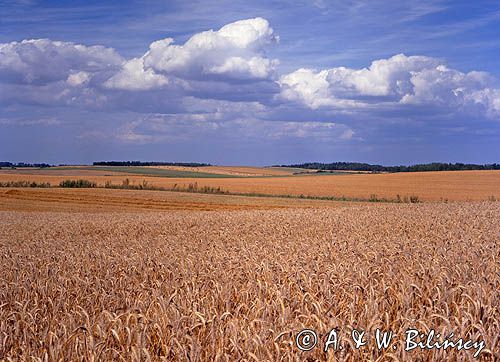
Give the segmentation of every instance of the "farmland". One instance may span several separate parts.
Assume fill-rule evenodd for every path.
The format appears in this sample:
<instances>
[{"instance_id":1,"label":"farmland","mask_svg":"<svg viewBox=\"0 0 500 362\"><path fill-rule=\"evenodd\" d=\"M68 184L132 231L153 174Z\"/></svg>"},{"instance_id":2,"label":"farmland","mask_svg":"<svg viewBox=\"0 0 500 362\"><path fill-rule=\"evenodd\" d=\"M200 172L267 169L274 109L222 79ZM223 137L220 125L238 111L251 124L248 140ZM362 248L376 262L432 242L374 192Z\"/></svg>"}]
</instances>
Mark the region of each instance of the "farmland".
<instances>
[{"instance_id":1,"label":"farmland","mask_svg":"<svg viewBox=\"0 0 500 362\"><path fill-rule=\"evenodd\" d=\"M149 176L107 170L74 168L57 170L0 170L0 182L25 180L50 183L56 187L61 180L84 178L102 185L108 180L119 185L125 177L139 185L144 180L157 186L181 185L195 182L236 192L326 195L419 195L424 203L378 203L317 200L289 197L266 197L107 188L0 187L0 360L29 360L234 361L371 360L432 361L472 359L475 350L404 350L404 331L413 328L485 342L478 360L493 361L500 359L500 273L500 201L486 201L491 194L499 198L499 174L493 171L392 174L300 175L270 175L247 169L225 171L240 173L234 177L206 178ZM371 340L375 329L392 330L396 338L388 350L376 350L374 342L355 350L349 335L353 328L364 329ZM296 333L305 328L317 331L321 343L310 352L301 352L295 344ZM331 328L338 328L344 349L324 352L322 343Z\"/></svg>"},{"instance_id":2,"label":"farmland","mask_svg":"<svg viewBox=\"0 0 500 362\"><path fill-rule=\"evenodd\" d=\"M472 356L473 351L443 350L404 352L402 338L398 338L395 350L379 352L371 345L356 351L348 343L342 352L323 352L320 347L310 352L300 352L293 343L294 335L303 328L312 328L321 335L336 326L346 335L351 328L391 328L398 337L409 327L450 332L465 338L485 340L482 360L498 359L499 341L499 229L500 207L495 201L443 204L343 204L337 207L197 211L193 210L144 211L128 209L96 213L80 209L71 211L0 211L0 251L2 255L0 326L1 358L65 360L222 360L303 360L308 358L323 360L337 356L352 361L381 357L414 360L417 355L423 360L462 360Z\"/></svg>"},{"instance_id":3,"label":"farmland","mask_svg":"<svg viewBox=\"0 0 500 362\"><path fill-rule=\"evenodd\" d=\"M17 169L15 173L24 174L47 175L119 175L138 175L154 177L180 177L184 178L189 177L203 178L208 177L208 178L231 177L231 175L224 173L218 173L217 170L209 172L205 172L202 168L174 167L138 167L134 166L130 167L122 166L70 166L68 167L59 167L39 169Z\"/></svg>"},{"instance_id":4,"label":"farmland","mask_svg":"<svg viewBox=\"0 0 500 362\"><path fill-rule=\"evenodd\" d=\"M27 180L25 181L48 182L55 186L67 178L84 178L103 186L108 181L119 186L126 177L133 183L139 184L144 181L153 186L171 188L175 185L182 187L195 183L200 186L217 187L233 193L248 194L283 195L329 196L368 199L373 195L382 198L394 199L398 194L402 197L417 196L423 201L483 201L493 197L500 200L500 171L460 171L371 174L355 174L349 173L330 175L319 174L305 175L286 175L274 176L244 177L241 173L237 176L211 174L211 177L163 177L157 175L120 172L126 167L109 170L103 170L95 166L83 169L25 170L0 170L0 182ZM189 172L191 176L194 171L156 169L161 171L178 172Z\"/></svg>"},{"instance_id":5,"label":"farmland","mask_svg":"<svg viewBox=\"0 0 500 362\"><path fill-rule=\"evenodd\" d=\"M291 175L295 172L314 172L314 170L296 169L295 168L267 167L232 166L215 166L193 167L167 166L156 166L156 168L179 171L186 171L200 173L208 173L220 175L253 177L264 176L287 176Z\"/></svg>"},{"instance_id":6,"label":"farmland","mask_svg":"<svg viewBox=\"0 0 500 362\"><path fill-rule=\"evenodd\" d=\"M55 210L73 212L106 212L129 211L153 211L186 210L210 211L219 210L242 210L265 209L297 207L302 208L337 207L345 204L314 200L289 199L265 197L249 197L226 195L157 191L140 191L105 189L92 189L28 188L0 188L0 210L21 211L51 211Z\"/></svg>"}]
</instances>

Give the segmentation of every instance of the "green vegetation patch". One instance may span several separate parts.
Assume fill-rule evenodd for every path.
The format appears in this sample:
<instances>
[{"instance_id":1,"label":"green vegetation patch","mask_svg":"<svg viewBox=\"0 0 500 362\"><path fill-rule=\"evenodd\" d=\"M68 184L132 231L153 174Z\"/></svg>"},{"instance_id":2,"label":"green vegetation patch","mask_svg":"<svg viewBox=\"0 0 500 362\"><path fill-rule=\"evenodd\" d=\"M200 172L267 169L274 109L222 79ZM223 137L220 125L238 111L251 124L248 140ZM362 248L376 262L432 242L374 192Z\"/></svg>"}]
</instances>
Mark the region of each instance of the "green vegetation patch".
<instances>
[{"instance_id":1,"label":"green vegetation patch","mask_svg":"<svg viewBox=\"0 0 500 362\"><path fill-rule=\"evenodd\" d=\"M181 178L240 178L241 176L228 175L211 173L189 171L173 170L149 167L123 166L90 166L88 167L59 167L49 169L54 171L61 170L89 170L98 171L117 172L147 176L158 177Z\"/></svg>"},{"instance_id":2,"label":"green vegetation patch","mask_svg":"<svg viewBox=\"0 0 500 362\"><path fill-rule=\"evenodd\" d=\"M80 179L78 180L65 180L60 182L59 186L62 188L93 188L98 187L96 183L91 181Z\"/></svg>"}]
</instances>

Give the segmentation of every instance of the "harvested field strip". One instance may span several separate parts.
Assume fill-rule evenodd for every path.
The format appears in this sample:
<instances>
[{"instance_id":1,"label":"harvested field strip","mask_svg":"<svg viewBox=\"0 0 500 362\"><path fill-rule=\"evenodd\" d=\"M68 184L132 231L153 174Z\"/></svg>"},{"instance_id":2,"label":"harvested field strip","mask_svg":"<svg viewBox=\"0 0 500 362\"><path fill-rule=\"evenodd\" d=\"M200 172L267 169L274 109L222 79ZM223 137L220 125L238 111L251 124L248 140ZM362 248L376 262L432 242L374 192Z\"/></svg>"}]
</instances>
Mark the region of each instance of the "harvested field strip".
<instances>
[{"instance_id":1,"label":"harvested field strip","mask_svg":"<svg viewBox=\"0 0 500 362\"><path fill-rule=\"evenodd\" d=\"M179 187L175 184L172 188L167 188L148 185L113 185L97 186L96 183L85 180L63 180L59 187L52 187L53 188L84 188L97 189L95 188L130 190L142 190L170 192L187 192L197 194L212 194L263 198L268 197L272 198L316 200L327 201L358 202L375 202L404 203L416 203L420 202L419 198L415 196L406 197L402 198L398 197L393 199L379 198L373 194L369 199L349 197L321 196L299 195L288 194L284 195L276 194L278 195L264 193L260 194L256 193L244 193L224 191L219 187L216 188L209 186L198 187L197 183L186 186ZM46 188L51 187L49 184L42 184L42 186L33 186L25 181L20 181L13 184L9 183L5 186L0 184L0 187L19 187L15 184L21 184L27 186L18 186L22 188ZM80 185L78 186L66 186L68 185Z\"/></svg>"},{"instance_id":2,"label":"harvested field strip","mask_svg":"<svg viewBox=\"0 0 500 362\"><path fill-rule=\"evenodd\" d=\"M224 205L212 203L194 202L176 201L172 200L164 201L152 199L130 198L127 200L122 197L102 196L94 196L86 194L81 195L69 194L38 192L31 191L26 193L22 190L12 189L0 195L1 198L20 200L41 202L78 204L82 205L99 206L109 208L115 206L136 209L171 210L216 210L220 209L229 210L256 209L266 209L280 206L238 205L224 204Z\"/></svg>"},{"instance_id":3,"label":"harvested field strip","mask_svg":"<svg viewBox=\"0 0 500 362\"><path fill-rule=\"evenodd\" d=\"M98 189L73 189L51 188L49 189L0 189L0 210L53 211L98 211L157 210L241 210L287 208L292 207L300 208L323 207L337 207L349 205L345 202L339 203L315 200L247 197L226 195L185 193L181 192L133 190Z\"/></svg>"}]
</instances>

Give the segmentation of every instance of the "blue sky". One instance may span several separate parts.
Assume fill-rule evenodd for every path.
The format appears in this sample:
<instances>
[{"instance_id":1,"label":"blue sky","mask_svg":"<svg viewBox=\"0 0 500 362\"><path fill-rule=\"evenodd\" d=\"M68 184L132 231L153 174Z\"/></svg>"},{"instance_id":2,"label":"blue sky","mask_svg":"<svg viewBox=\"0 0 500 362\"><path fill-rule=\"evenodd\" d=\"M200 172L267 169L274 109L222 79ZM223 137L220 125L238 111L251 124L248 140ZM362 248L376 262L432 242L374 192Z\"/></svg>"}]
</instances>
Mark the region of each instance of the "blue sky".
<instances>
[{"instance_id":1,"label":"blue sky","mask_svg":"<svg viewBox=\"0 0 500 362\"><path fill-rule=\"evenodd\" d=\"M386 164L407 164L432 161L489 163L500 161L500 4L489 1L352 1L170 1L81 1L25 1L0 1L0 160L63 163L87 163L98 160L200 161L218 164L269 164L312 161L358 161Z\"/></svg>"}]
</instances>

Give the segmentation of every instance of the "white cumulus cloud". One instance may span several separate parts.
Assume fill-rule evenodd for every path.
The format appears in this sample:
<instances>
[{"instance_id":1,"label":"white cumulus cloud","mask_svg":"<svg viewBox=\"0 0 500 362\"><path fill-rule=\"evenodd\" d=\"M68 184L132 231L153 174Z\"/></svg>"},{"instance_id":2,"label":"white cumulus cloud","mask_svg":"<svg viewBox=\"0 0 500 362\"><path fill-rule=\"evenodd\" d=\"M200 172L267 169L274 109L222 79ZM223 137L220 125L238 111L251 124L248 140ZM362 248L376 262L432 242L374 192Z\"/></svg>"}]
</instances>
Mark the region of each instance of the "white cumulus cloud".
<instances>
[{"instance_id":1,"label":"white cumulus cloud","mask_svg":"<svg viewBox=\"0 0 500 362\"><path fill-rule=\"evenodd\" d=\"M66 81L69 85L74 86L79 86L85 84L89 81L91 77L90 73L83 71L79 71L81 72L72 73L69 75Z\"/></svg>"},{"instance_id":2,"label":"white cumulus cloud","mask_svg":"<svg viewBox=\"0 0 500 362\"><path fill-rule=\"evenodd\" d=\"M140 58L133 59L125 63L121 71L106 82L107 88L113 88L131 90L143 90L160 88L169 83L167 79L176 78L183 80L223 81L246 80L264 80L272 78L279 61L267 58L264 53L264 47L269 44L278 40L267 20L260 18L253 18L234 22L224 26L216 31L210 30L195 34L183 44L177 46L172 38L167 38L153 42L146 53Z\"/></svg>"},{"instance_id":3,"label":"white cumulus cloud","mask_svg":"<svg viewBox=\"0 0 500 362\"><path fill-rule=\"evenodd\" d=\"M464 73L447 67L438 59L422 56L408 56L400 54L387 59L374 60L368 68L356 69L341 67L317 71L310 69L300 69L289 74L283 75L278 82L281 88L280 99L301 103L312 109L323 107L340 108L359 108L365 106L383 106L389 103L402 105L406 104L427 105L451 108L465 108L479 105L483 107L488 115L496 114L499 110L499 89L492 88L493 80L487 73L475 71Z\"/></svg>"},{"instance_id":4,"label":"white cumulus cloud","mask_svg":"<svg viewBox=\"0 0 500 362\"><path fill-rule=\"evenodd\" d=\"M122 57L112 49L101 46L86 46L69 42L54 41L47 39L38 39L34 40L24 40L20 42L13 42L0 44L0 75L3 81L16 83L39 84L47 84L55 81L66 80L71 74L79 72L95 73L101 71L111 69L120 65L123 61ZM74 75L69 81L77 81Z\"/></svg>"},{"instance_id":5,"label":"white cumulus cloud","mask_svg":"<svg viewBox=\"0 0 500 362\"><path fill-rule=\"evenodd\" d=\"M132 90L146 90L156 88L160 88L168 84L169 80L165 75L157 74L151 69L144 69L143 58L133 58L125 63L120 71L105 82L104 85L109 88Z\"/></svg>"},{"instance_id":6,"label":"white cumulus cloud","mask_svg":"<svg viewBox=\"0 0 500 362\"><path fill-rule=\"evenodd\" d=\"M149 51L144 55L144 64L158 72L171 73L184 78L199 78L212 74L239 79L268 78L274 71L277 61L267 59L263 54L264 46L278 40L266 19L260 18L253 18L234 22L226 25L217 31L210 30L195 34L182 45L176 45L171 37L151 43Z\"/></svg>"}]
</instances>

